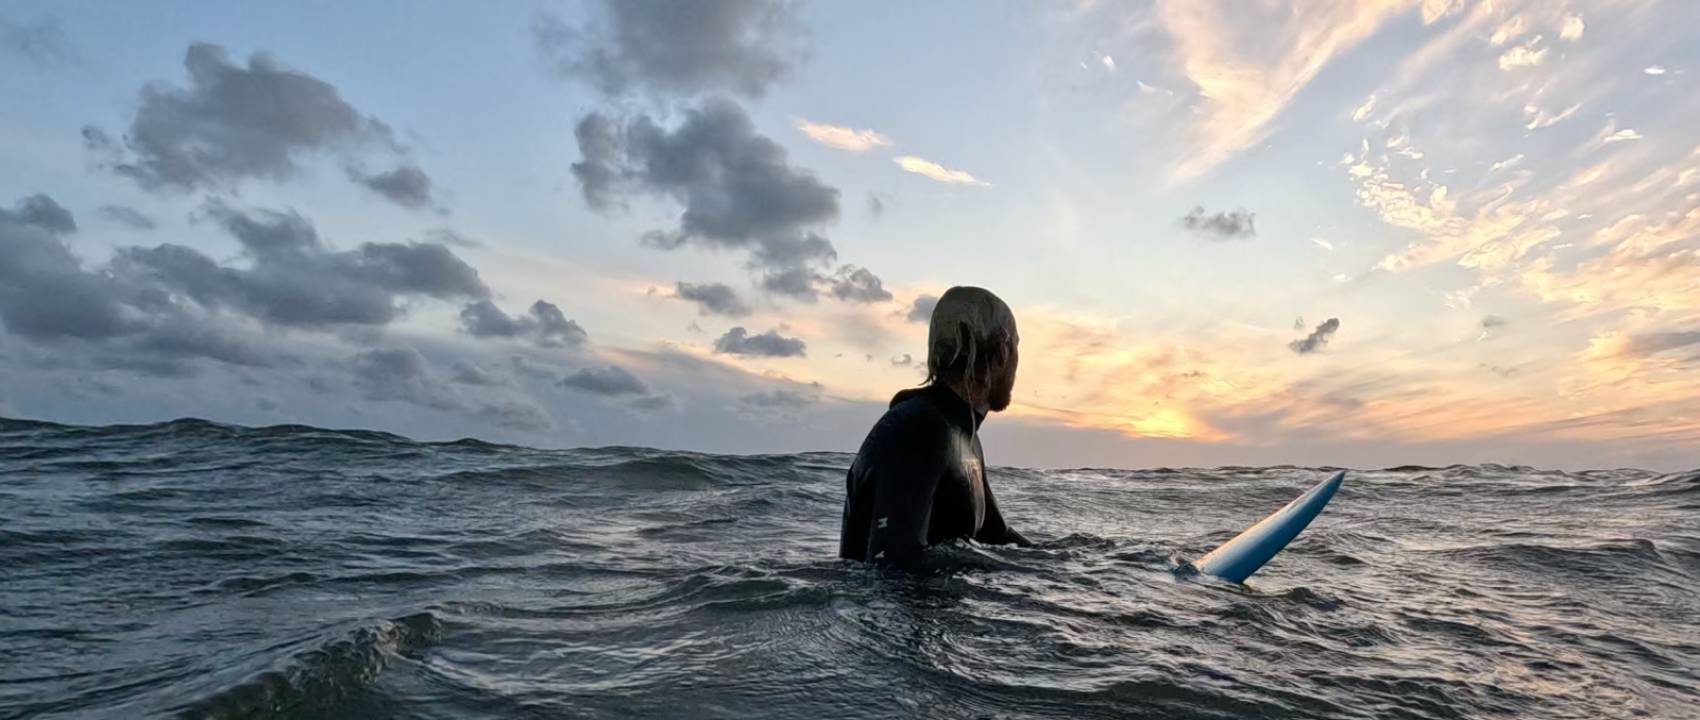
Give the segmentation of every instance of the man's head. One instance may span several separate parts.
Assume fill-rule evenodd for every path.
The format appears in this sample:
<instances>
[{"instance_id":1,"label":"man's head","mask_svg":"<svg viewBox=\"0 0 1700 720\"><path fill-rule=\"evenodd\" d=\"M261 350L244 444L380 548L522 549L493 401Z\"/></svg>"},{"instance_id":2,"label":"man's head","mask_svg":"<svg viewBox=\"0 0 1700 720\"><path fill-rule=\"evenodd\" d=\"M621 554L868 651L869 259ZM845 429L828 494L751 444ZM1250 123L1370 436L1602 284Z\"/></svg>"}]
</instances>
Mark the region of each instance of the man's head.
<instances>
[{"instance_id":1,"label":"man's head","mask_svg":"<svg viewBox=\"0 0 1700 720\"><path fill-rule=\"evenodd\" d=\"M991 411L1006 409L1011 400L1018 361L1019 338L1013 313L1003 301L987 290L976 287L957 286L947 290L935 305L930 322L927 365L928 382L942 382L955 385L965 392L970 400L983 400Z\"/></svg>"}]
</instances>

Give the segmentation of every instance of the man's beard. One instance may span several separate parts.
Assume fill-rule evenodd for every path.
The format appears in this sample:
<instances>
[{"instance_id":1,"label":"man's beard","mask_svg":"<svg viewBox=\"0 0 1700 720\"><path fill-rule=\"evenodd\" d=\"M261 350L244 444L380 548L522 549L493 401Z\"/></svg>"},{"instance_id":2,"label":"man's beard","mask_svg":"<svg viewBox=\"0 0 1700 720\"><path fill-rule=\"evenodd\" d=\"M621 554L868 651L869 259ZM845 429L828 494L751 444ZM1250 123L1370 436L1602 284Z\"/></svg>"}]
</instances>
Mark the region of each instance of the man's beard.
<instances>
[{"instance_id":1,"label":"man's beard","mask_svg":"<svg viewBox=\"0 0 1700 720\"><path fill-rule=\"evenodd\" d=\"M1006 409L1010 404L1012 400L1013 382L994 387L988 397L988 407L991 412L1000 412Z\"/></svg>"}]
</instances>

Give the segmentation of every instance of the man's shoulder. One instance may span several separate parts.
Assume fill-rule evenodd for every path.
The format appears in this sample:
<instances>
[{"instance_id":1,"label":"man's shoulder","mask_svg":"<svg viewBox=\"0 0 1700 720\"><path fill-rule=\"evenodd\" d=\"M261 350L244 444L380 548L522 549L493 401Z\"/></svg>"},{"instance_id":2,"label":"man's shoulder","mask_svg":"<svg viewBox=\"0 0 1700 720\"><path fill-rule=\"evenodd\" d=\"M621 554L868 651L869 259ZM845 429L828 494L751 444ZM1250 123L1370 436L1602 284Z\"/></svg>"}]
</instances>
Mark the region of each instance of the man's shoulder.
<instances>
[{"instance_id":1,"label":"man's shoulder","mask_svg":"<svg viewBox=\"0 0 1700 720\"><path fill-rule=\"evenodd\" d=\"M948 421L940 406L929 397L924 388L901 391L897 394L877 425L886 425L914 429L935 427L942 429L948 426Z\"/></svg>"}]
</instances>

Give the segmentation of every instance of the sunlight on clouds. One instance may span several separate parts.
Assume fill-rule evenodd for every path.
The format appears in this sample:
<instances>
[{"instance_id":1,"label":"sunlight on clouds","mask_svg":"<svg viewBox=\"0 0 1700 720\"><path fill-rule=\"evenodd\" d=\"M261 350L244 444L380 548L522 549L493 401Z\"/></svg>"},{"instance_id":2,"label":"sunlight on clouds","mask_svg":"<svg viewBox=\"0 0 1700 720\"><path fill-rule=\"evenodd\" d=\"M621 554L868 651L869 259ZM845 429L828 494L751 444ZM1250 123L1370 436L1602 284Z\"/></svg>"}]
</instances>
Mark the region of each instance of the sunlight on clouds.
<instances>
[{"instance_id":1,"label":"sunlight on clouds","mask_svg":"<svg viewBox=\"0 0 1700 720\"><path fill-rule=\"evenodd\" d=\"M1657 96L1655 86L1605 82L1644 46L1657 46L1671 30L1661 23L1623 24L1633 32L1610 43L1578 43L1557 54L1542 37L1578 41L1585 31L1581 16L1541 2L1478 4L1466 20L1432 38L1374 91L1375 105L1352 117L1369 134L1343 165L1360 205L1411 239L1376 263L1378 270L1402 274L1447 263L1473 271L1473 285L1443 291L1444 305L1456 311L1494 307L1510 298L1539 304L1534 312L1550 337L1541 349L1569 346L1565 353L1500 383L1416 367L1400 385L1457 402L1428 408L1404 399L1369 400L1354 416L1413 437L1445 437L1457 433L1431 421L1450 418L1477 435L1678 442L1700 438L1700 333L1700 196L1692 185L1700 182L1700 129L1679 119L1700 109L1693 96ZM1581 128L1547 129L1581 114L1584 107L1635 110L1606 112L1602 129L1582 135ZM1440 162L1477 168L1441 184L1430 179ZM1400 150L1423 141L1433 167ZM1497 147L1490 164L1470 154ZM1385 112L1412 97L1425 103ZM1375 152L1369 142L1384 132ZM1515 392L1524 383L1537 391Z\"/></svg>"},{"instance_id":2,"label":"sunlight on clouds","mask_svg":"<svg viewBox=\"0 0 1700 720\"><path fill-rule=\"evenodd\" d=\"M796 119L796 127L811 140L830 147L853 152L861 152L877 147L891 146L892 142L887 136L870 129L857 130L853 128L813 122L803 119Z\"/></svg>"},{"instance_id":3,"label":"sunlight on clouds","mask_svg":"<svg viewBox=\"0 0 1700 720\"><path fill-rule=\"evenodd\" d=\"M938 182L950 184L963 184L979 186L990 186L990 184L977 178L966 171L950 169L939 164L916 156L901 156L894 159L894 162L907 172L918 174Z\"/></svg>"},{"instance_id":4,"label":"sunlight on clouds","mask_svg":"<svg viewBox=\"0 0 1700 720\"><path fill-rule=\"evenodd\" d=\"M1172 167L1172 180L1182 181L1198 177L1235 154L1263 140L1270 131L1270 125L1319 71L1337 56L1371 36L1393 17L1416 6L1415 0L1343 1L1311 2L1291 11L1267 6L1264 13L1252 12L1246 3L1178 0L1165 0L1157 5L1160 22L1173 38L1179 62L1187 77L1199 88L1201 116L1194 130L1195 151Z\"/></svg>"}]
</instances>

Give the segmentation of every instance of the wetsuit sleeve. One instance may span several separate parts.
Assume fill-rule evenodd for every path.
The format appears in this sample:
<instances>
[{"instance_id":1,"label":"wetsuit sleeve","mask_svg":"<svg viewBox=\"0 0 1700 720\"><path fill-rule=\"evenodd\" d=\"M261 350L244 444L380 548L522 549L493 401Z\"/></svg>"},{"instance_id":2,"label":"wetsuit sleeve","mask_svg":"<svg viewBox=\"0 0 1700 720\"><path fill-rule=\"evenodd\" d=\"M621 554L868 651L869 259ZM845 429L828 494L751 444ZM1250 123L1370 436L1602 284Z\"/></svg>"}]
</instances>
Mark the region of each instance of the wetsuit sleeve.
<instances>
[{"instance_id":1,"label":"wetsuit sleeve","mask_svg":"<svg viewBox=\"0 0 1700 720\"><path fill-rule=\"evenodd\" d=\"M875 486L866 558L871 563L897 566L911 571L926 570L924 554L928 544L928 527L935 493L946 468L944 448L949 446L942 431L929 429L903 433L903 440L889 444L874 460L873 475Z\"/></svg>"},{"instance_id":2,"label":"wetsuit sleeve","mask_svg":"<svg viewBox=\"0 0 1700 720\"><path fill-rule=\"evenodd\" d=\"M1002 515L991 489L990 483L986 482L984 487L987 505L985 522L974 539L979 542L989 544L1013 544L1023 547L1028 547L1034 544L1021 534L1008 526Z\"/></svg>"}]
</instances>

